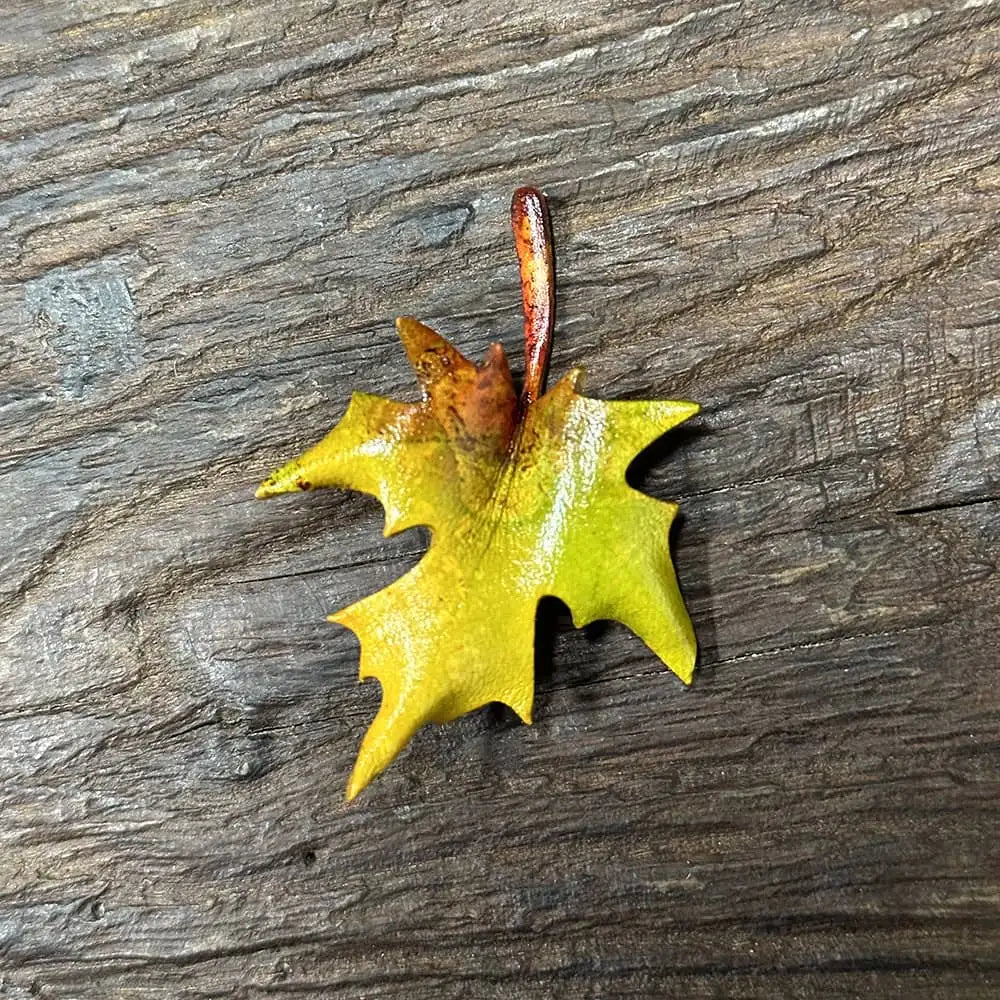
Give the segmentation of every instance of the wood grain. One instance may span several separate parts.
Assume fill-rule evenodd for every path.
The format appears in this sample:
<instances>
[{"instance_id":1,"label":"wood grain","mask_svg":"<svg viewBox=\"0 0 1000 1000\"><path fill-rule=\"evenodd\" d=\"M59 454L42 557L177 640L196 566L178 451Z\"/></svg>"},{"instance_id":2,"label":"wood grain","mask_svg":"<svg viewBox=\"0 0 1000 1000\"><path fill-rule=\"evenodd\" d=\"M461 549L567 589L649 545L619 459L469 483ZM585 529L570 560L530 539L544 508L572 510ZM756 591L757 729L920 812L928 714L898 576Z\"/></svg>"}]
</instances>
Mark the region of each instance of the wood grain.
<instances>
[{"instance_id":1,"label":"wood grain","mask_svg":"<svg viewBox=\"0 0 1000 1000\"><path fill-rule=\"evenodd\" d=\"M1000 576L1000 2L784 3L334 3L321 0L13 0L0 20L0 557L0 994L23 997L992 997L1000 991ZM377 685L356 685L357 643L323 615L390 582L421 555L419 531L384 541L374 501L331 492L256 504L255 483L337 420L352 388L414 398L392 318L415 314L477 358L493 338L520 357L519 296L506 207L520 184L542 186L552 207L560 280L553 376L583 364L595 396L699 399L704 415L646 454L633 476L651 494L683 504L675 557L702 649L694 687L684 690L622 626L573 631L557 605L541 610L536 725L527 729L497 707L423 733L352 808L341 797L356 745L378 703Z\"/></svg>"}]
</instances>

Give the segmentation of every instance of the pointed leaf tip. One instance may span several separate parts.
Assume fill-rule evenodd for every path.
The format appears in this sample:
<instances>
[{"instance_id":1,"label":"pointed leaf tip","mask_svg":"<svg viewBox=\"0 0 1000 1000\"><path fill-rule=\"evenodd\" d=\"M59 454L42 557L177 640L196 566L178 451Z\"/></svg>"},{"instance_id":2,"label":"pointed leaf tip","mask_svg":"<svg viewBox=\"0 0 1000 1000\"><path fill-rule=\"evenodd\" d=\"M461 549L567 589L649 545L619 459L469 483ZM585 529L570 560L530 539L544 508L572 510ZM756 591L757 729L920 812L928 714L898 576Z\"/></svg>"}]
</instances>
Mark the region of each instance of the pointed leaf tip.
<instances>
[{"instance_id":1,"label":"pointed leaf tip","mask_svg":"<svg viewBox=\"0 0 1000 1000\"><path fill-rule=\"evenodd\" d=\"M303 476L303 467L297 458L289 462L271 474L260 484L255 492L255 499L265 499L286 493L310 490L312 485Z\"/></svg>"},{"instance_id":2,"label":"pointed leaf tip","mask_svg":"<svg viewBox=\"0 0 1000 1000\"><path fill-rule=\"evenodd\" d=\"M428 326L411 317L399 317L396 322L397 331L411 364L424 391L429 393L439 382L475 372L475 366L469 361L449 342Z\"/></svg>"}]
</instances>

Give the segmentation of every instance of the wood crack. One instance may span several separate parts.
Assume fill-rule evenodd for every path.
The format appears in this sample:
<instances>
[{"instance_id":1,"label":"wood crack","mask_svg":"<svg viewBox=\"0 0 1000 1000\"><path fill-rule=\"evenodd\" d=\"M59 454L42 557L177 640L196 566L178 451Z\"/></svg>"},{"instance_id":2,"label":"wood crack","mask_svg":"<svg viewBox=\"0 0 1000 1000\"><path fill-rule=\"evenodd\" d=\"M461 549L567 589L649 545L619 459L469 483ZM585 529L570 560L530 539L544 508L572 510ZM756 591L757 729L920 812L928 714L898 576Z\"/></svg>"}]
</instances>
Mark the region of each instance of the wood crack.
<instances>
[{"instance_id":1,"label":"wood crack","mask_svg":"<svg viewBox=\"0 0 1000 1000\"><path fill-rule=\"evenodd\" d=\"M970 507L1000 502L1000 495L988 495L990 496L975 497L951 500L942 500L920 505L896 509L893 513L899 516L913 516L944 511L958 510Z\"/></svg>"}]
</instances>

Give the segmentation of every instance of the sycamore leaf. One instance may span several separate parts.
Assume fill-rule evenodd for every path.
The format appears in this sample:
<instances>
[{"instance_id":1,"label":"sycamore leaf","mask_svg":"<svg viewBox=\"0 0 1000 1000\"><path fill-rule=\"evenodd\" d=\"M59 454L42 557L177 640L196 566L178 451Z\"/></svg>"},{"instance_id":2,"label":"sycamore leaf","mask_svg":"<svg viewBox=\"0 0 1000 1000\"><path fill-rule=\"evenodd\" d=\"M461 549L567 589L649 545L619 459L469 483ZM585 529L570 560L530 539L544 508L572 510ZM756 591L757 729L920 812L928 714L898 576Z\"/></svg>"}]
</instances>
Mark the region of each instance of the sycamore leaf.
<instances>
[{"instance_id":1,"label":"sycamore leaf","mask_svg":"<svg viewBox=\"0 0 1000 1000\"><path fill-rule=\"evenodd\" d=\"M547 343L540 352L541 375L530 359L525 392L519 400L502 347L492 344L482 365L474 365L429 327L405 317L396 326L424 393L421 403L404 403L355 392L343 418L321 442L270 476L258 489L258 497L322 487L350 488L375 495L386 509L386 536L420 524L431 529L431 545L419 564L391 585L329 617L357 634L361 644L360 678L377 677L382 687L382 704L362 743L346 795L351 799L388 765L423 724L446 722L495 700L511 707L526 723L531 721L535 617L540 598L554 595L567 604L578 627L601 618L626 623L685 683L691 680L697 646L670 561L668 535L677 507L646 496L626 484L625 471L638 453L666 431L698 412L697 404L686 402L599 401L579 394L582 372L575 370L537 399L547 360ZM525 311L529 324L537 321L535 290L525 281ZM551 285L542 291L551 304Z\"/></svg>"}]
</instances>

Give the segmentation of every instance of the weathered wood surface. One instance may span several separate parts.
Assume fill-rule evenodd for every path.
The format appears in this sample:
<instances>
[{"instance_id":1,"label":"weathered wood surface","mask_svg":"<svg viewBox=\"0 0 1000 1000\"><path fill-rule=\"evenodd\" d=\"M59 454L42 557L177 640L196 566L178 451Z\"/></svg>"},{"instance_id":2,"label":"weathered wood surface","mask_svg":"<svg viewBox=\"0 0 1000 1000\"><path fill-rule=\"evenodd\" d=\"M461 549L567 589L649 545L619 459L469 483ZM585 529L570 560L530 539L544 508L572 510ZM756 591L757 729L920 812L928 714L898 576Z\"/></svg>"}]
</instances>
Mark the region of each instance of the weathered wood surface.
<instances>
[{"instance_id":1,"label":"weathered wood surface","mask_svg":"<svg viewBox=\"0 0 1000 1000\"><path fill-rule=\"evenodd\" d=\"M0 994L11 997L617 997L802 996L994 997L1000 989L1000 726L997 655L1000 638L1000 3L581 4L248 2L14 0L0 21L0 315L3 535L0 704ZM623 627L574 632L551 608L540 631L536 726L526 729L497 708L424 733L352 808L342 804L343 786L379 689L355 683L357 643L323 614L389 582L419 557L421 538L382 539L380 509L368 498L327 493L254 503L256 481L335 422L353 386L399 396L414 389L390 321L401 312L424 318L476 357L493 338L519 356L517 279L506 214L513 187L538 183L552 198L561 290L554 374L584 364L594 396L695 397L706 411L642 464L647 491L683 503L674 552L702 647L696 684L684 690Z\"/></svg>"}]
</instances>

